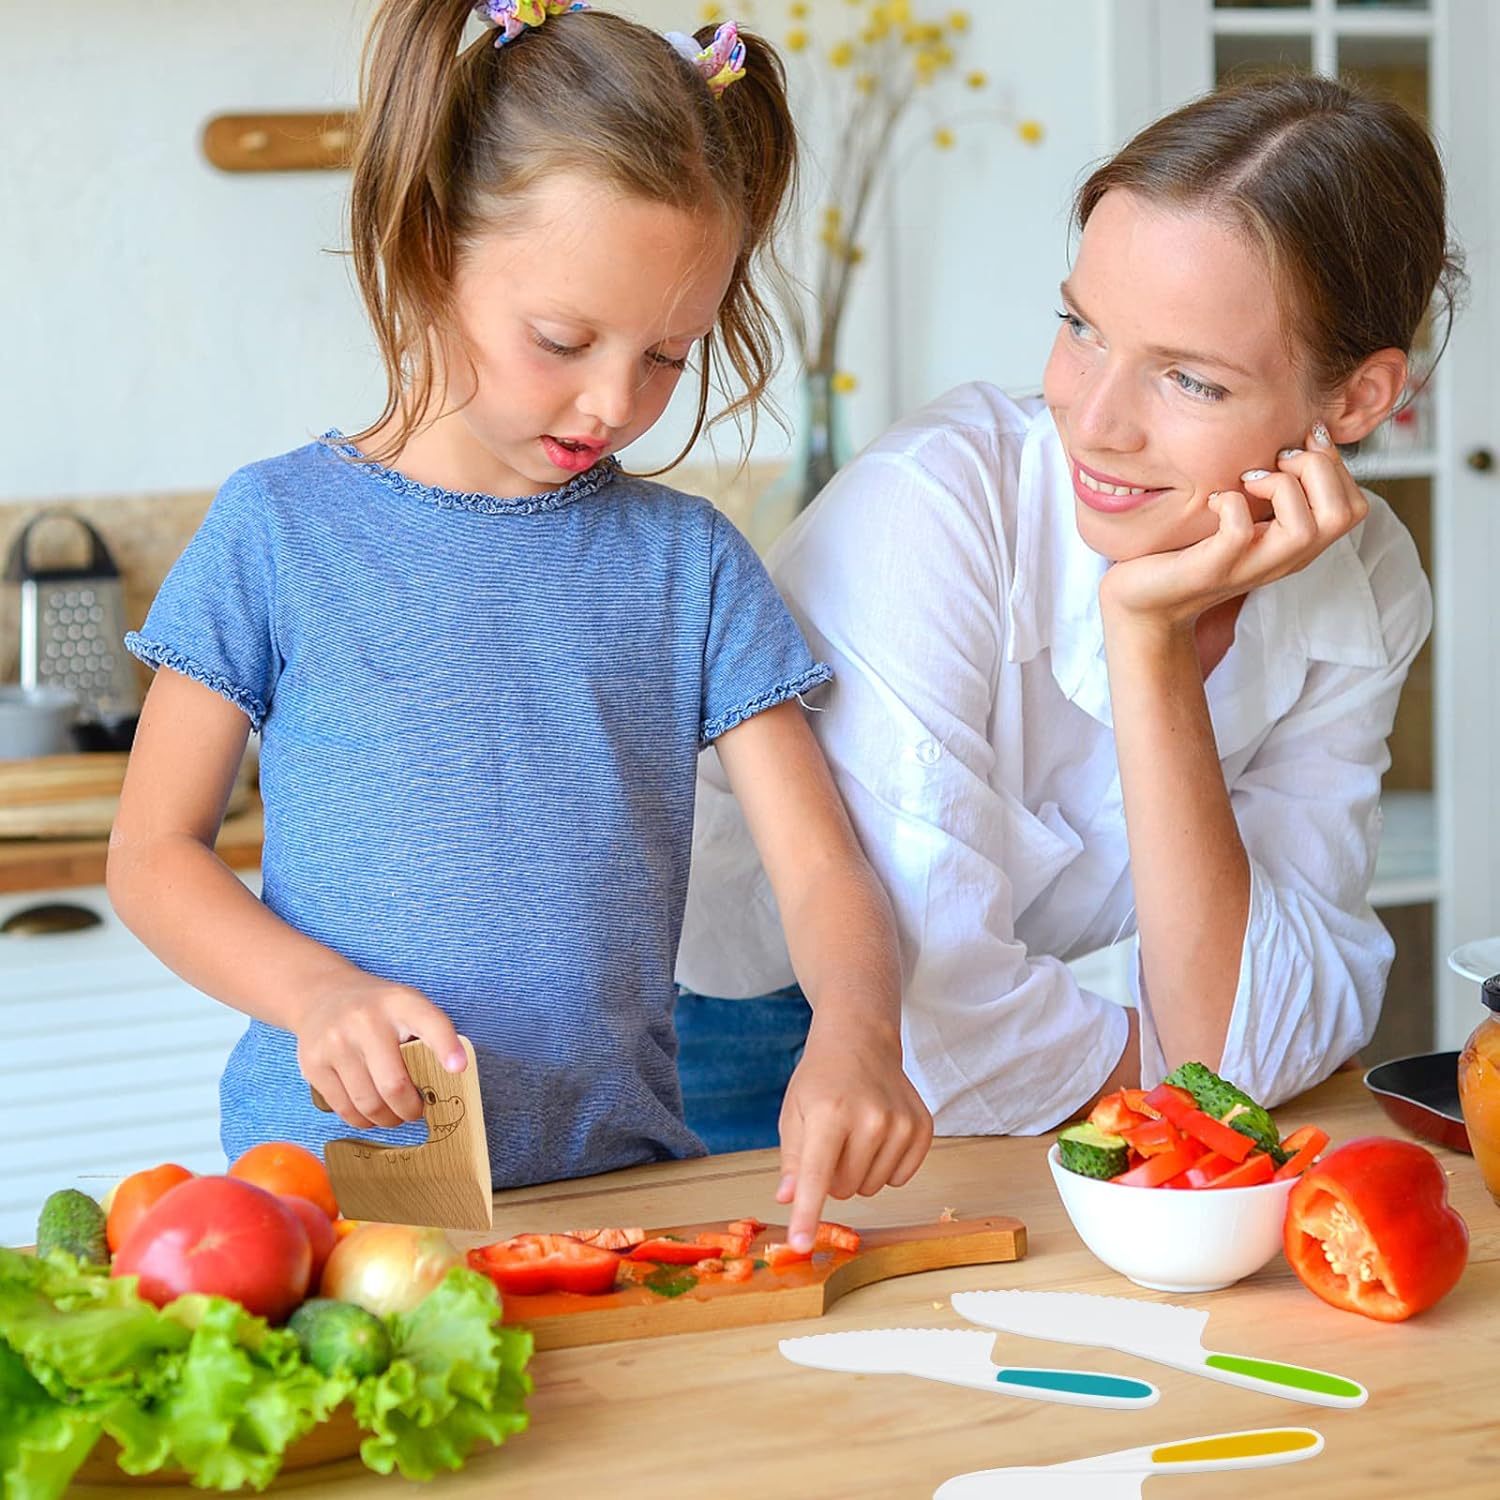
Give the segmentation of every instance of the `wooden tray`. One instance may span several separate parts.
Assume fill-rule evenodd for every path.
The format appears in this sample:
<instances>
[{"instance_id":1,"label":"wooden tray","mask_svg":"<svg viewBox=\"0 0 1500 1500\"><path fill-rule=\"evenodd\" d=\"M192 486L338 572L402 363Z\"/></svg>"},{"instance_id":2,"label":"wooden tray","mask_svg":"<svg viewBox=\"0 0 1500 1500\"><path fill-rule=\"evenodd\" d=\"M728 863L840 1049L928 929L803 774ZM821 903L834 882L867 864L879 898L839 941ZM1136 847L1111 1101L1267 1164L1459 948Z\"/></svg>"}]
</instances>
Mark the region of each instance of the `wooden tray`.
<instances>
[{"instance_id":1,"label":"wooden tray","mask_svg":"<svg viewBox=\"0 0 1500 1500\"><path fill-rule=\"evenodd\" d=\"M113 751L67 754L19 760L0 760L0 838L87 838L108 836L115 817L129 752ZM249 759L242 763L230 795L226 817L240 813L249 805L254 777Z\"/></svg>"},{"instance_id":2,"label":"wooden tray","mask_svg":"<svg viewBox=\"0 0 1500 1500\"><path fill-rule=\"evenodd\" d=\"M1026 1254L1026 1227L1016 1218L996 1217L864 1230L859 1251L819 1250L812 1259L777 1270L758 1270L749 1282L733 1283L711 1280L672 1298L635 1283L599 1297L557 1293L537 1297L505 1296L505 1323L530 1329L538 1349L551 1349L818 1317L846 1293L873 1282L922 1271L1017 1260ZM282 1473L356 1458L364 1434L343 1405L328 1420L289 1449L281 1466ZM122 1473L116 1465L117 1446L103 1437L75 1476L77 1482L108 1486L187 1485L190 1479L182 1471L162 1471L140 1478ZM699 1230L724 1230L723 1220L653 1231L691 1239ZM766 1243L786 1239L786 1226L768 1225L757 1237L751 1253Z\"/></svg>"}]
</instances>

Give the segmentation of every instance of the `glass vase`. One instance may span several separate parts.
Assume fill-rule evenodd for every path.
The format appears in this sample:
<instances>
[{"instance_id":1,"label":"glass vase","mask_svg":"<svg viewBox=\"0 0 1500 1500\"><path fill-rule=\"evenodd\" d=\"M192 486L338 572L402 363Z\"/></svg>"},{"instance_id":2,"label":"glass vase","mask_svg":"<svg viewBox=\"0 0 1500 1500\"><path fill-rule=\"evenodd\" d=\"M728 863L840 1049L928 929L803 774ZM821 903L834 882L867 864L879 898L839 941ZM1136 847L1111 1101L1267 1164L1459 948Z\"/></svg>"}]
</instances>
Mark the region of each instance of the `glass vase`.
<instances>
[{"instance_id":1,"label":"glass vase","mask_svg":"<svg viewBox=\"0 0 1500 1500\"><path fill-rule=\"evenodd\" d=\"M835 390L832 372L824 370L804 370L798 383L797 416L792 448L784 471L756 498L746 531L755 548L763 552L798 514L804 511L849 455L843 397Z\"/></svg>"}]
</instances>

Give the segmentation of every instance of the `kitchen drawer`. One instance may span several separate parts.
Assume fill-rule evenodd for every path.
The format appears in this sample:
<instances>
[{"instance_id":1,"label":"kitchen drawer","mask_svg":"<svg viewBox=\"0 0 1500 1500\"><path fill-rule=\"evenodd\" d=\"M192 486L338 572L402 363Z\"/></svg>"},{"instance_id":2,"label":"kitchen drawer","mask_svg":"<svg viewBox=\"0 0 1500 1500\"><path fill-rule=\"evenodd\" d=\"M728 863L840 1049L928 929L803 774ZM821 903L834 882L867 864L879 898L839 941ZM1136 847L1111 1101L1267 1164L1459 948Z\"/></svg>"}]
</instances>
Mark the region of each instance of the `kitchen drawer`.
<instances>
[{"instance_id":1,"label":"kitchen drawer","mask_svg":"<svg viewBox=\"0 0 1500 1500\"><path fill-rule=\"evenodd\" d=\"M72 933L0 938L0 1243L27 1243L33 1240L37 1210L50 1192L70 1186L100 1197L123 1174L170 1160L197 1172L222 1172L226 1164L219 1143L218 1081L229 1052L245 1028L247 1017L206 997L165 968L114 916L102 886L0 896L0 921L30 905L59 900L86 906L102 917L100 926Z\"/></svg>"}]
</instances>

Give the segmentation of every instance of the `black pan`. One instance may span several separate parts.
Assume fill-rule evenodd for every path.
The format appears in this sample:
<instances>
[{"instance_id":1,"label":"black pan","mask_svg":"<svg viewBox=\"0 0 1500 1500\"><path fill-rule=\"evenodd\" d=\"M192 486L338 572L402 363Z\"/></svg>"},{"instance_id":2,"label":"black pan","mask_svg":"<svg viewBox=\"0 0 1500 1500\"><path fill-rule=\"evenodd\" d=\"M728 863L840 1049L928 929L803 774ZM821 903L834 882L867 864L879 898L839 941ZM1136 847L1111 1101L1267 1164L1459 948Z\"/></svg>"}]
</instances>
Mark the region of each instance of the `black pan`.
<instances>
[{"instance_id":1,"label":"black pan","mask_svg":"<svg viewBox=\"0 0 1500 1500\"><path fill-rule=\"evenodd\" d=\"M1389 1117L1404 1129L1420 1137L1457 1151L1472 1154L1459 1102L1457 1080L1458 1051L1421 1054L1390 1060L1367 1070L1363 1080Z\"/></svg>"}]
</instances>

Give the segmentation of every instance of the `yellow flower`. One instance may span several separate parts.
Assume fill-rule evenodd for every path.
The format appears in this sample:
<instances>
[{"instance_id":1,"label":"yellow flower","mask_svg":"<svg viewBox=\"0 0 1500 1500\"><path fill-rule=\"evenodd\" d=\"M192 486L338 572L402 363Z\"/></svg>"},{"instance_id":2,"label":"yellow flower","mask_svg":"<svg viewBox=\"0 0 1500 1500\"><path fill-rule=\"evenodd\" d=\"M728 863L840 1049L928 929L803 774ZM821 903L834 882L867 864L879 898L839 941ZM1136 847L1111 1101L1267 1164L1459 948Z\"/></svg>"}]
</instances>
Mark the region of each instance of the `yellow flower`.
<instances>
[{"instance_id":1,"label":"yellow flower","mask_svg":"<svg viewBox=\"0 0 1500 1500\"><path fill-rule=\"evenodd\" d=\"M808 43L808 34L805 29L795 28L787 33L785 40L785 45L788 50L794 52L800 52L805 50Z\"/></svg>"},{"instance_id":2,"label":"yellow flower","mask_svg":"<svg viewBox=\"0 0 1500 1500\"><path fill-rule=\"evenodd\" d=\"M919 83L927 84L931 82L937 70L937 65L935 60L929 52L924 51L916 54L914 61L915 69Z\"/></svg>"},{"instance_id":3,"label":"yellow flower","mask_svg":"<svg viewBox=\"0 0 1500 1500\"><path fill-rule=\"evenodd\" d=\"M968 31L970 24L970 18L967 12L955 11L948 15L948 25L953 31L961 33Z\"/></svg>"},{"instance_id":4,"label":"yellow flower","mask_svg":"<svg viewBox=\"0 0 1500 1500\"><path fill-rule=\"evenodd\" d=\"M874 93L877 83L875 76L866 72L858 76L855 81L856 88L859 93L867 96Z\"/></svg>"},{"instance_id":5,"label":"yellow flower","mask_svg":"<svg viewBox=\"0 0 1500 1500\"><path fill-rule=\"evenodd\" d=\"M1044 137L1044 127L1039 121L1032 119L1021 121L1017 128L1017 134L1024 143L1032 145L1039 143Z\"/></svg>"},{"instance_id":6,"label":"yellow flower","mask_svg":"<svg viewBox=\"0 0 1500 1500\"><path fill-rule=\"evenodd\" d=\"M967 75L965 80L968 87L976 90L984 88L988 82L987 75L981 70L974 70Z\"/></svg>"},{"instance_id":7,"label":"yellow flower","mask_svg":"<svg viewBox=\"0 0 1500 1500\"><path fill-rule=\"evenodd\" d=\"M708 3L700 6L700 18L705 23L718 23L722 18L721 8L718 4Z\"/></svg>"},{"instance_id":8,"label":"yellow flower","mask_svg":"<svg viewBox=\"0 0 1500 1500\"><path fill-rule=\"evenodd\" d=\"M842 209L837 205L829 205L824 212L824 223L826 228L836 231L841 227L842 219Z\"/></svg>"},{"instance_id":9,"label":"yellow flower","mask_svg":"<svg viewBox=\"0 0 1500 1500\"><path fill-rule=\"evenodd\" d=\"M862 247L855 245L850 245L846 247L845 258L850 265L859 265L865 260L865 252Z\"/></svg>"},{"instance_id":10,"label":"yellow flower","mask_svg":"<svg viewBox=\"0 0 1500 1500\"><path fill-rule=\"evenodd\" d=\"M789 14L792 19L801 20L806 18L808 14L808 6L800 0L794 0L788 7Z\"/></svg>"},{"instance_id":11,"label":"yellow flower","mask_svg":"<svg viewBox=\"0 0 1500 1500\"><path fill-rule=\"evenodd\" d=\"M955 134L949 127L940 127L935 131L933 139L936 146L941 149L950 149L955 143Z\"/></svg>"},{"instance_id":12,"label":"yellow flower","mask_svg":"<svg viewBox=\"0 0 1500 1500\"><path fill-rule=\"evenodd\" d=\"M830 384L833 391L838 394L849 394L857 388L857 379L851 372L839 371L833 375Z\"/></svg>"},{"instance_id":13,"label":"yellow flower","mask_svg":"<svg viewBox=\"0 0 1500 1500\"><path fill-rule=\"evenodd\" d=\"M850 65L854 57L854 47L849 41L841 41L830 50L829 59L832 66L840 68Z\"/></svg>"}]
</instances>

